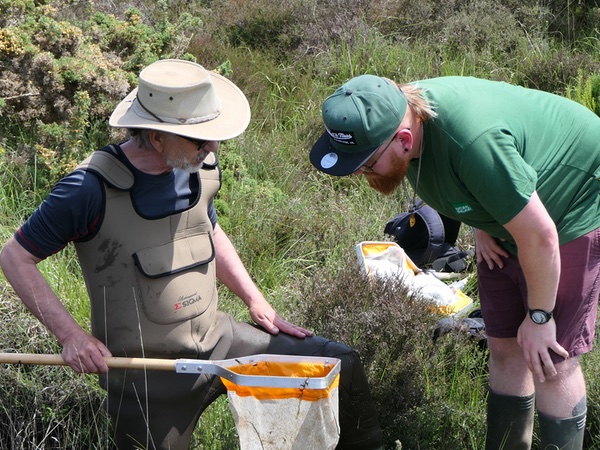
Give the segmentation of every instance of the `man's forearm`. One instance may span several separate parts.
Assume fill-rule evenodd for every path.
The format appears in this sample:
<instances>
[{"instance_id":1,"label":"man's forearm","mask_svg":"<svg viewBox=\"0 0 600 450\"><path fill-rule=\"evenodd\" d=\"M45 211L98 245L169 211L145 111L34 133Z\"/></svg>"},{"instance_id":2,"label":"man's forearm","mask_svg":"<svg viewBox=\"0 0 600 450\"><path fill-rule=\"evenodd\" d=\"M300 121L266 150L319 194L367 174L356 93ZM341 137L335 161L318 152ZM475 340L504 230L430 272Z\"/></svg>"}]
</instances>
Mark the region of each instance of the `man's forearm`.
<instances>
[{"instance_id":1,"label":"man's forearm","mask_svg":"<svg viewBox=\"0 0 600 450\"><path fill-rule=\"evenodd\" d=\"M550 311L554 308L560 275L560 256L559 241L555 225L545 209L535 192L528 205L505 226L517 243L519 261L527 283L528 303L529 308Z\"/></svg>"},{"instance_id":2,"label":"man's forearm","mask_svg":"<svg viewBox=\"0 0 600 450\"><path fill-rule=\"evenodd\" d=\"M61 345L72 332L81 330L81 328L69 313L49 285L37 267L38 260L24 249L13 237L7 243L0 254L0 264L7 279L21 300L36 318L37 317L57 338Z\"/></svg>"}]
</instances>

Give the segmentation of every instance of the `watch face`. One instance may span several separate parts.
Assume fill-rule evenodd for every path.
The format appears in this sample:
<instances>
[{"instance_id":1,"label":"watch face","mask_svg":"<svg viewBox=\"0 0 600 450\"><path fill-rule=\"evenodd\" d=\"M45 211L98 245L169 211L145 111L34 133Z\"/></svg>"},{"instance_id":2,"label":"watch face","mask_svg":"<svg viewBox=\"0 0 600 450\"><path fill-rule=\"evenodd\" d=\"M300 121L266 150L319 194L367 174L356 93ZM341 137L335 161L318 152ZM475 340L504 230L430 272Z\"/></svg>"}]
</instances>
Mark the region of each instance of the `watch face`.
<instances>
[{"instance_id":1,"label":"watch face","mask_svg":"<svg viewBox=\"0 0 600 450\"><path fill-rule=\"evenodd\" d=\"M534 323L539 324L543 324L549 321L551 317L551 315L543 311L539 310L536 310L531 312L531 318Z\"/></svg>"}]
</instances>

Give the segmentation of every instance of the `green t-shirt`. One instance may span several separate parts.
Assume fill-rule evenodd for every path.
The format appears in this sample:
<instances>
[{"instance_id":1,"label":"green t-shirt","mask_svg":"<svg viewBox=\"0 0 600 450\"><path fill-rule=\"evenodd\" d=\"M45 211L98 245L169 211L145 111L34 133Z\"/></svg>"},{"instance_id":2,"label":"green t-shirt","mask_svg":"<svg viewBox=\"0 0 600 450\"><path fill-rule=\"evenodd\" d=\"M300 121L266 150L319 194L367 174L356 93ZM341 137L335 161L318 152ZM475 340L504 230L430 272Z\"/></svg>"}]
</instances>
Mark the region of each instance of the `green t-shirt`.
<instances>
[{"instance_id":1,"label":"green t-shirt","mask_svg":"<svg viewBox=\"0 0 600 450\"><path fill-rule=\"evenodd\" d=\"M582 105L557 95L498 82L466 77L442 77L416 82L439 115L424 125L424 146L417 195L440 213L508 241L504 247L516 254L514 242L503 226L521 211L536 190L556 225L561 245L600 227L600 118ZM412 160L407 177L414 188L419 160Z\"/></svg>"}]
</instances>

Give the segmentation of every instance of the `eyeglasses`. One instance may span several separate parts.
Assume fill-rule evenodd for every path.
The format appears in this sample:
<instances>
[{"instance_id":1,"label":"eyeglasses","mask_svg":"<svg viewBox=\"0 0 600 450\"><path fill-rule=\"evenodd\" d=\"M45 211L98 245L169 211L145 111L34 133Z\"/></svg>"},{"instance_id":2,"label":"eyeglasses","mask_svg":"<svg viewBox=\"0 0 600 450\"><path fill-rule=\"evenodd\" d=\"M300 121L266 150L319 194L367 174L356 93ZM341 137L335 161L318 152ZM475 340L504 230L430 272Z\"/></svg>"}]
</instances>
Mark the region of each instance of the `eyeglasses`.
<instances>
[{"instance_id":1,"label":"eyeglasses","mask_svg":"<svg viewBox=\"0 0 600 450\"><path fill-rule=\"evenodd\" d=\"M197 145L197 151L199 151L210 141L206 140L194 139L189 137L178 135L182 138L188 141L193 143L193 144Z\"/></svg>"},{"instance_id":2,"label":"eyeglasses","mask_svg":"<svg viewBox=\"0 0 600 450\"><path fill-rule=\"evenodd\" d=\"M373 168L377 163L390 146L394 140L396 135L397 134L394 134L391 139L379 154L379 155L371 165L364 164L358 168L364 172L374 173L372 172L374 172ZM378 149L377 151L374 153L377 153Z\"/></svg>"}]
</instances>

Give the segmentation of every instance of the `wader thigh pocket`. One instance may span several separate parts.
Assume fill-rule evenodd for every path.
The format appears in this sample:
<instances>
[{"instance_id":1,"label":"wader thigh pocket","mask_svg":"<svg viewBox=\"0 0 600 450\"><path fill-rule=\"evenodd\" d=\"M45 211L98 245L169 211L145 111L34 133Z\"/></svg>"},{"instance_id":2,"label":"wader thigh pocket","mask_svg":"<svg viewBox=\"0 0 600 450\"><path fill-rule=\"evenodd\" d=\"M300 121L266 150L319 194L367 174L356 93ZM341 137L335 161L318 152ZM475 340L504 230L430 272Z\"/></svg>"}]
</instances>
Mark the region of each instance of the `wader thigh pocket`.
<instances>
[{"instance_id":1,"label":"wader thigh pocket","mask_svg":"<svg viewBox=\"0 0 600 450\"><path fill-rule=\"evenodd\" d=\"M159 324L168 324L190 319L204 313L216 300L216 282L214 261L215 251L210 233L203 233L198 235L186 237L162 245L141 250L133 255L134 260L137 268L136 275L143 310L148 319Z\"/></svg>"}]
</instances>

